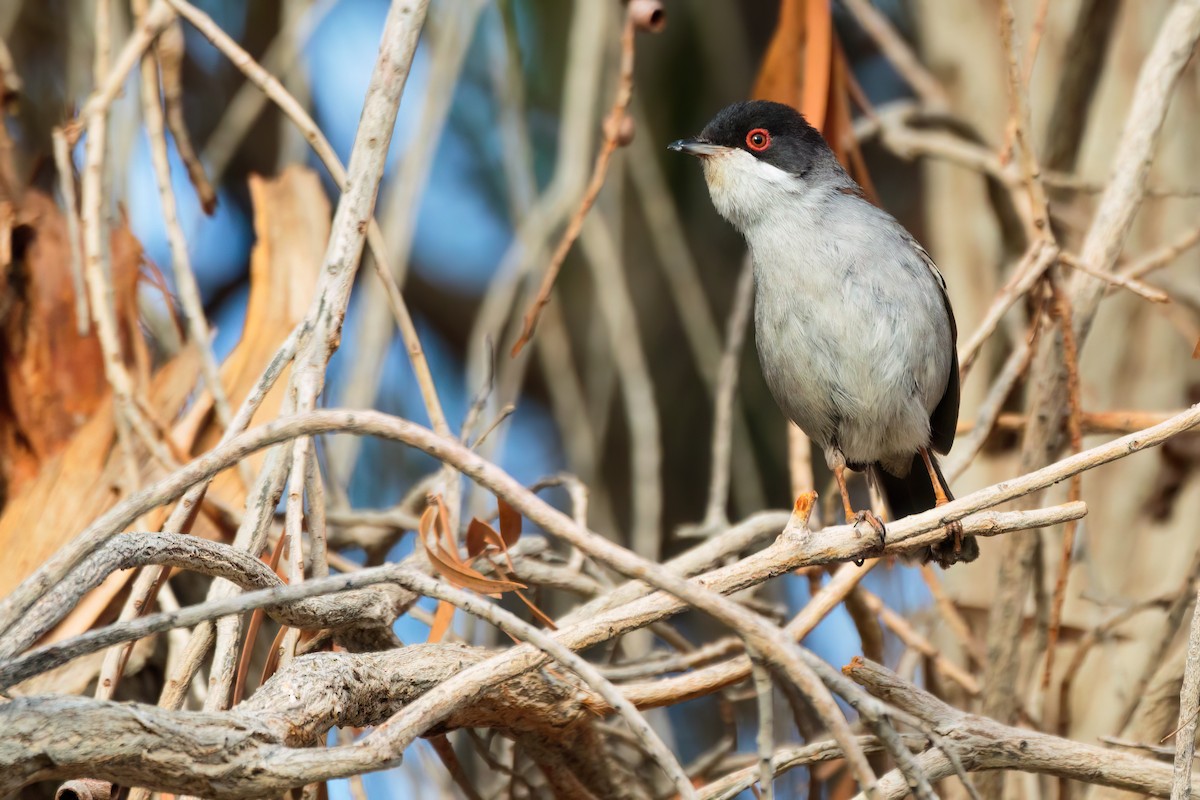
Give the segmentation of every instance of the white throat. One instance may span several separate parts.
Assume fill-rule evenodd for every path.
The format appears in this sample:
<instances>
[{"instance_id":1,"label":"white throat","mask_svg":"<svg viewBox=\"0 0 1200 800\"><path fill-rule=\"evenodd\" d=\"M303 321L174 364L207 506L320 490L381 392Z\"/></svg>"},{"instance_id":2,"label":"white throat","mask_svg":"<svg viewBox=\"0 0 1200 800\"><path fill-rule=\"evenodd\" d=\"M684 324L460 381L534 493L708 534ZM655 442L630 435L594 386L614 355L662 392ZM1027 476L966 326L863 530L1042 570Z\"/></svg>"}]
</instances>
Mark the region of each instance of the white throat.
<instances>
[{"instance_id":1,"label":"white throat","mask_svg":"<svg viewBox=\"0 0 1200 800\"><path fill-rule=\"evenodd\" d=\"M807 190L804 180L757 158L742 149L731 149L727 152L702 159L703 170L713 203L719 213L745 234L758 222L774 216L780 209L797 205Z\"/></svg>"}]
</instances>

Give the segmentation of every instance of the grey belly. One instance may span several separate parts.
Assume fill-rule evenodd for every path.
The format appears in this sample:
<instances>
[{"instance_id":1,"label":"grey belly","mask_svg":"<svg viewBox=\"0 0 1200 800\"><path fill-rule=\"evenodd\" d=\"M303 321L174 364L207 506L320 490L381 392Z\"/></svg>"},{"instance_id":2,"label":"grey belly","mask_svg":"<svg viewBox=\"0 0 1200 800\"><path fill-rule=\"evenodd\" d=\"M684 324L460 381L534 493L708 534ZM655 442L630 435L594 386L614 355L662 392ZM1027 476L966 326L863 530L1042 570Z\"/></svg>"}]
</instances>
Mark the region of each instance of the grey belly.
<instances>
[{"instance_id":1,"label":"grey belly","mask_svg":"<svg viewBox=\"0 0 1200 800\"><path fill-rule=\"evenodd\" d=\"M938 365L923 357L919 339L912 339L896 320L863 317L850 309L832 307L845 313L818 312L815 308L791 307L778 314L768 302L756 308L756 339L761 367L767 384L781 410L823 449L837 447L851 463L868 463L912 454L930 441L929 416L945 388L946 367L942 367L941 385L935 393L929 386L937 383Z\"/></svg>"}]
</instances>

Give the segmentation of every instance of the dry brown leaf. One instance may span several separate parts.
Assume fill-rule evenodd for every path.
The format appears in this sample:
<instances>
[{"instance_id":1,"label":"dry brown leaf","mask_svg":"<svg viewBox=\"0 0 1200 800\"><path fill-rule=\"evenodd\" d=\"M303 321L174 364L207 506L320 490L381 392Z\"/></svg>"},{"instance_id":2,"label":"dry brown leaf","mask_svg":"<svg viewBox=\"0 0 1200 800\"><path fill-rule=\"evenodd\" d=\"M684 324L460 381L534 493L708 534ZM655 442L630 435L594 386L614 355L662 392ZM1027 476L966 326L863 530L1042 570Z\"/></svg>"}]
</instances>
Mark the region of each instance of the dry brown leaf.
<instances>
[{"instance_id":1,"label":"dry brown leaf","mask_svg":"<svg viewBox=\"0 0 1200 800\"><path fill-rule=\"evenodd\" d=\"M850 72L845 56L833 30L829 0L781 0L778 21L751 93L753 97L787 104L799 109L813 126L820 130L852 177L862 186L868 198L875 202L875 191L853 135L850 96Z\"/></svg>"},{"instance_id":2,"label":"dry brown leaf","mask_svg":"<svg viewBox=\"0 0 1200 800\"><path fill-rule=\"evenodd\" d=\"M77 332L74 291L70 271L70 248L65 219L55 203L42 192L31 190L24 195L20 209L11 210L11 236L4 242L9 258L4 265L5 290L0 293L0 499L15 496L36 477L41 465L60 451L109 394L94 325L91 334L81 338ZM141 340L137 335L136 296L141 249L126 228L118 227L112 234L112 268L114 299L123 337L122 348L127 355Z\"/></svg>"},{"instance_id":3,"label":"dry brown leaf","mask_svg":"<svg viewBox=\"0 0 1200 800\"><path fill-rule=\"evenodd\" d=\"M509 546L503 536L490 525L474 517L468 529L467 540L468 557L472 560L481 555L487 550L489 545L494 549L503 552L510 570L515 572L515 567L509 553ZM501 577L506 577L502 573Z\"/></svg>"},{"instance_id":4,"label":"dry brown leaf","mask_svg":"<svg viewBox=\"0 0 1200 800\"><path fill-rule=\"evenodd\" d=\"M515 568L508 548L516 543L521 533L522 520L520 514L501 498L499 498L499 518L502 532L497 532L492 526L477 518L473 518L468 528L467 537L467 548L469 557L474 558L484 553L490 545L504 553L509 570L515 573ZM514 590L518 597L544 626L552 630L557 630L553 620L543 612L519 590ZM495 569L502 579L509 580L509 575L505 573L500 565L495 565Z\"/></svg>"},{"instance_id":5,"label":"dry brown leaf","mask_svg":"<svg viewBox=\"0 0 1200 800\"><path fill-rule=\"evenodd\" d=\"M255 213L254 226L257 239L250 261L250 286L245 325L240 341L221 366L222 383L234 408L246 397L281 344L306 314L313 296L330 227L330 206L316 174L306 168L290 166L274 179L251 176L249 186ZM205 391L175 430L176 442L195 455L213 448L222 433L213 418L212 397ZM209 496L232 505L241 505L246 498L240 480L233 471L225 471L214 480ZM285 370L252 419L251 425L261 425L279 415L290 373ZM248 459L257 471L266 453L259 452ZM212 537L202 519L196 532Z\"/></svg>"},{"instance_id":6,"label":"dry brown leaf","mask_svg":"<svg viewBox=\"0 0 1200 800\"><path fill-rule=\"evenodd\" d=\"M294 166L275 179L251 178L258 241L251 259L251 284L246 326L241 341L220 369L225 389L235 407L246 396L277 348L309 307L328 233L330 209L316 173ZM117 499L112 489L122 468L114 443L111 401L105 399L59 455L45 463L34 481L8 504L0 521L0 543L11 556L0 565L0 594L4 594ZM146 412L165 426L177 419L189 394L194 391L199 370L198 358L190 348L162 367L149 383ZM199 453L214 446L220 434L213 418L211 397L204 392L171 429L171 448L181 454ZM116 573L88 595L50 635L50 642L92 628L127 582L130 573ZM219 475L208 492L205 510L239 506L245 499L241 483L231 470ZM113 237L114 272L128 261L135 281L141 257L137 243L122 228ZM142 371L149 370L140 336L131 336L138 322L129 315L121 320L127 348ZM260 424L278 415L287 381L286 372L251 422ZM218 539L226 532L207 513L195 521L195 534ZM72 302L59 310L58 323L50 329L57 335L74 334ZM160 509L135 522L133 529L159 529L167 511ZM64 226L58 241L47 235L39 241L52 242L65 271L68 257ZM99 381L104 381L98 348L74 370L99 369ZM163 476L149 457L143 458L143 482ZM63 271L59 285L70 287L70 277ZM130 310L135 285L128 288Z\"/></svg>"},{"instance_id":7,"label":"dry brown leaf","mask_svg":"<svg viewBox=\"0 0 1200 800\"><path fill-rule=\"evenodd\" d=\"M429 532L433 529L434 519L438 512L436 507L432 505L428 505L424 510L418 522L418 533L423 543L427 541Z\"/></svg>"},{"instance_id":8,"label":"dry brown leaf","mask_svg":"<svg viewBox=\"0 0 1200 800\"><path fill-rule=\"evenodd\" d=\"M834 35L829 0L805 0L805 43L800 110L812 126L824 131L827 117L826 113L830 98Z\"/></svg>"},{"instance_id":9,"label":"dry brown leaf","mask_svg":"<svg viewBox=\"0 0 1200 800\"><path fill-rule=\"evenodd\" d=\"M522 530L522 518L519 512L514 509L502 498L498 498L499 524L500 532L506 547L514 547L519 540Z\"/></svg>"},{"instance_id":10,"label":"dry brown leaf","mask_svg":"<svg viewBox=\"0 0 1200 800\"><path fill-rule=\"evenodd\" d=\"M445 601L439 601L436 608L429 635L427 641L430 643L437 643L442 639L452 623L456 608L451 604Z\"/></svg>"},{"instance_id":11,"label":"dry brown leaf","mask_svg":"<svg viewBox=\"0 0 1200 800\"><path fill-rule=\"evenodd\" d=\"M456 562L445 549L439 546L435 550L427 547L427 553L440 574L452 585L471 590L497 598L503 592L526 588L524 584L505 580L490 579L471 567Z\"/></svg>"},{"instance_id":12,"label":"dry brown leaf","mask_svg":"<svg viewBox=\"0 0 1200 800\"><path fill-rule=\"evenodd\" d=\"M451 538L445 518L445 506L440 496L435 496L432 503L423 512L418 525L418 535L424 549L433 566L443 578L456 587L469 589L497 598L499 593L525 588L523 584L511 581L490 579L466 564L457 551L457 545ZM451 545L449 550L440 543L437 532L444 532ZM434 533L431 546L430 532Z\"/></svg>"},{"instance_id":13,"label":"dry brown leaf","mask_svg":"<svg viewBox=\"0 0 1200 800\"><path fill-rule=\"evenodd\" d=\"M7 593L70 539L112 506L118 497L114 489L124 471L123 457L114 445L115 439L111 399L104 401L61 453L47 461L31 484L9 502L0 518L0 543L7 556L0 561L0 595ZM163 417L175 417L194 388L200 360L189 350L164 366L153 378L146 399ZM116 573L86 597L50 635L49 641L87 631L125 582L129 573ZM145 452L141 452L142 483L162 478L163 471ZM160 508L135 522L131 529L157 529L166 515Z\"/></svg>"},{"instance_id":14,"label":"dry brown leaf","mask_svg":"<svg viewBox=\"0 0 1200 800\"><path fill-rule=\"evenodd\" d=\"M449 528L449 514L441 495L436 495L433 499L437 512L434 517L434 526L443 545L439 545L452 554L452 559L459 564L465 564L464 560L459 556L457 539Z\"/></svg>"},{"instance_id":15,"label":"dry brown leaf","mask_svg":"<svg viewBox=\"0 0 1200 800\"><path fill-rule=\"evenodd\" d=\"M752 91L752 97L785 103L795 106L800 102L802 95L802 61L806 24L804 0L781 0L778 20Z\"/></svg>"},{"instance_id":16,"label":"dry brown leaf","mask_svg":"<svg viewBox=\"0 0 1200 800\"><path fill-rule=\"evenodd\" d=\"M468 557L473 559L485 552L489 544L494 545L498 542L503 542L501 535L485 522L474 517L469 524L466 539Z\"/></svg>"},{"instance_id":17,"label":"dry brown leaf","mask_svg":"<svg viewBox=\"0 0 1200 800\"><path fill-rule=\"evenodd\" d=\"M544 626L550 630L557 630L557 627L551 618L541 610L519 590L514 590L517 597L529 608L532 613Z\"/></svg>"}]
</instances>

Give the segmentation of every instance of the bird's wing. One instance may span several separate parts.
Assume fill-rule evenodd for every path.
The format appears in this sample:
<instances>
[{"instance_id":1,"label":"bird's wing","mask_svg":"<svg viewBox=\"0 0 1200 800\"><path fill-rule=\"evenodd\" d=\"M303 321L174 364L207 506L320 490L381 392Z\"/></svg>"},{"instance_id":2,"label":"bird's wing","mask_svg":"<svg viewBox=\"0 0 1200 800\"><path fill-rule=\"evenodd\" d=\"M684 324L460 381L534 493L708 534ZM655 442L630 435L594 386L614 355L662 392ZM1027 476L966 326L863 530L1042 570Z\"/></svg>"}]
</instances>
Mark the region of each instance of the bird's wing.
<instances>
[{"instance_id":1,"label":"bird's wing","mask_svg":"<svg viewBox=\"0 0 1200 800\"><path fill-rule=\"evenodd\" d=\"M909 242L931 273L940 291L949 321L951 335L949 345L952 355L951 369L945 391L941 399L930 416L931 442L935 450L942 453L948 452L953 444L956 432L960 402L960 378L957 351L957 327L944 279L928 252L914 239L909 235Z\"/></svg>"}]
</instances>

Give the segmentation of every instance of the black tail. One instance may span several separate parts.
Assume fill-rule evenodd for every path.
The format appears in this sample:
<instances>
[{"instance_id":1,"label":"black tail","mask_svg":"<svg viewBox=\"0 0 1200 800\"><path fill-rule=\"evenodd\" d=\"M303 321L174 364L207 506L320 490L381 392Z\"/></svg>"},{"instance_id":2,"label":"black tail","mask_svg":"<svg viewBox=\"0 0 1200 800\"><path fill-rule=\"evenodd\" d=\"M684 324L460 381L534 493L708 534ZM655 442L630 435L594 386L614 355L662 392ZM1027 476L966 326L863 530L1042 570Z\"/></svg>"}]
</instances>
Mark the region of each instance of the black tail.
<instances>
[{"instance_id":1,"label":"black tail","mask_svg":"<svg viewBox=\"0 0 1200 800\"><path fill-rule=\"evenodd\" d=\"M938 500L921 456L918 452L913 458L906 476L900 477L891 474L878 463L871 465L871 473L885 499L891 519L898 519L934 508ZM960 525L945 540L929 547L919 553L923 564L935 559L944 569L958 562L972 562L979 554L978 545L974 537L963 537ZM947 498L952 500L953 496L936 458L930 453L936 476Z\"/></svg>"}]
</instances>

